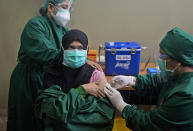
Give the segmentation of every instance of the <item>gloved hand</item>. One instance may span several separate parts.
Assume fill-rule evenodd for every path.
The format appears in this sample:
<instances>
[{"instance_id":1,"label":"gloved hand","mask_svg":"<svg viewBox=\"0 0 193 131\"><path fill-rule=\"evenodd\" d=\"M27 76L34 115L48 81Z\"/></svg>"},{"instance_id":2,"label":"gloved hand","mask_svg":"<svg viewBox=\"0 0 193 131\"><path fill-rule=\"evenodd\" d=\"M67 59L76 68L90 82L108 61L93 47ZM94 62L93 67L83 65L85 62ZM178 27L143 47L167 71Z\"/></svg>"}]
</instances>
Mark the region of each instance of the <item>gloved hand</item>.
<instances>
[{"instance_id":1,"label":"gloved hand","mask_svg":"<svg viewBox=\"0 0 193 131\"><path fill-rule=\"evenodd\" d=\"M116 76L112 78L111 82L111 86L116 89L122 88L126 86L135 86L136 78L137 77L132 76L128 76L118 75L120 76Z\"/></svg>"},{"instance_id":2,"label":"gloved hand","mask_svg":"<svg viewBox=\"0 0 193 131\"><path fill-rule=\"evenodd\" d=\"M125 103L120 93L120 92L115 89L111 87L109 83L107 83L105 88L104 91L107 96L110 100L114 107L121 113L125 106L129 104Z\"/></svg>"}]
</instances>

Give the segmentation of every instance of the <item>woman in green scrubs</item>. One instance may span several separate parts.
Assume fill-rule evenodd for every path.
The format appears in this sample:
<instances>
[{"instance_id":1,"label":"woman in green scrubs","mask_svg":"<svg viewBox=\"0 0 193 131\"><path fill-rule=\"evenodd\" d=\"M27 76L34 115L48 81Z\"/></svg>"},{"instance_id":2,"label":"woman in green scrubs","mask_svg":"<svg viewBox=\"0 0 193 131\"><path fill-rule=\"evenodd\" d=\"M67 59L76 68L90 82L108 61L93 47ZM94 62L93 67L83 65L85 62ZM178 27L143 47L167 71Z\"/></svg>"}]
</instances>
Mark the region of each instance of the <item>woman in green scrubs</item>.
<instances>
[{"instance_id":1,"label":"woman in green scrubs","mask_svg":"<svg viewBox=\"0 0 193 131\"><path fill-rule=\"evenodd\" d=\"M154 75L152 76L148 75L126 76L115 76L113 79L112 86L115 87L120 88L127 85L133 86L138 93L142 95L147 96L155 95L159 96L157 103L157 108L148 112L145 112L142 110L137 109L135 105L131 105L124 102L120 94L117 90L113 88L109 85L105 88L105 93L110 99L113 105L122 113L122 117L126 120L126 124L128 128L135 130L148 131L165 131L167 130L172 131L176 130L183 131L193 131L193 35L189 34L178 28L175 28L170 31L167 34L163 39L160 44L160 57L159 64L162 71L161 75Z\"/></svg>"}]
</instances>

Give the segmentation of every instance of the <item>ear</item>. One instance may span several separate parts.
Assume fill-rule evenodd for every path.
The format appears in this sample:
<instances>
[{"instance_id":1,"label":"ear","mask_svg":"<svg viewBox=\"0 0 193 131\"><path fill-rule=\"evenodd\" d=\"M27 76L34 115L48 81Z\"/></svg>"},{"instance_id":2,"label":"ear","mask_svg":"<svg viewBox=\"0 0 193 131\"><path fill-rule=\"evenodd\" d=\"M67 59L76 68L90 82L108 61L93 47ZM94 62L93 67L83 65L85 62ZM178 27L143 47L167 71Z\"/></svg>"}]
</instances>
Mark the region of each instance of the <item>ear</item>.
<instances>
[{"instance_id":1,"label":"ear","mask_svg":"<svg viewBox=\"0 0 193 131\"><path fill-rule=\"evenodd\" d=\"M184 70L184 66L180 63L178 62L176 67L179 67L177 68L178 72L183 72Z\"/></svg>"},{"instance_id":2,"label":"ear","mask_svg":"<svg viewBox=\"0 0 193 131\"><path fill-rule=\"evenodd\" d=\"M177 64L177 66L181 67L179 66L183 65L179 62Z\"/></svg>"},{"instance_id":3,"label":"ear","mask_svg":"<svg viewBox=\"0 0 193 131\"><path fill-rule=\"evenodd\" d=\"M51 3L49 3L47 9L47 13L50 15L52 12L55 16L56 15L56 11L54 7Z\"/></svg>"}]
</instances>

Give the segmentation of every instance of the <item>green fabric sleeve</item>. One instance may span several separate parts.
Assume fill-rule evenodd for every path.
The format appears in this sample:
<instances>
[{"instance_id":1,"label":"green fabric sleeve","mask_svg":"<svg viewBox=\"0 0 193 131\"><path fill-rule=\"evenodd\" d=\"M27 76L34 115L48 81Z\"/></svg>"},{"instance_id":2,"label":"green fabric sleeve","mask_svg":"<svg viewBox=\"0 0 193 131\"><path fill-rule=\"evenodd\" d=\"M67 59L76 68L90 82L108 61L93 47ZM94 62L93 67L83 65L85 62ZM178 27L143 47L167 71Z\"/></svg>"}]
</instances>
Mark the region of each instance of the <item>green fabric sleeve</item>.
<instances>
[{"instance_id":1,"label":"green fabric sleeve","mask_svg":"<svg viewBox=\"0 0 193 131\"><path fill-rule=\"evenodd\" d=\"M78 93L80 96L84 98L88 93L87 92L83 87L84 86L79 86L79 87L75 89Z\"/></svg>"},{"instance_id":2,"label":"green fabric sleeve","mask_svg":"<svg viewBox=\"0 0 193 131\"><path fill-rule=\"evenodd\" d=\"M77 110L84 101L79 95L79 90L82 94L86 93L80 87L76 90L77 89L72 88L67 94L63 92L59 86L55 85L54 85L49 88L41 92L36 102L35 109L37 115L40 119L44 119L45 120L47 124L63 123L67 123L69 119L73 117L76 113ZM82 93L83 92L85 93Z\"/></svg>"},{"instance_id":3,"label":"green fabric sleeve","mask_svg":"<svg viewBox=\"0 0 193 131\"><path fill-rule=\"evenodd\" d=\"M160 92L161 88L163 85L164 84L160 76L158 75L152 75L154 76L148 75L137 75L136 78L136 86L134 87L137 93L143 96L150 96L154 95L158 96Z\"/></svg>"},{"instance_id":4,"label":"green fabric sleeve","mask_svg":"<svg viewBox=\"0 0 193 131\"><path fill-rule=\"evenodd\" d=\"M55 60L62 53L60 49L57 49L56 44L50 41L49 38L51 36L46 36L46 34L50 33L48 29L47 29L45 24L44 26L41 22L32 19L26 26L22 34L21 41L22 46L25 51L29 57L30 56L33 59L42 64L47 63L47 64ZM52 37L51 39L53 39Z\"/></svg>"},{"instance_id":5,"label":"green fabric sleeve","mask_svg":"<svg viewBox=\"0 0 193 131\"><path fill-rule=\"evenodd\" d=\"M153 110L149 112L145 112L141 110L136 109L136 106L127 106L123 109L122 114L123 118L126 120L126 124L128 128L135 130L155 131L164 130L170 130L175 129L182 130L189 129L188 125L191 125L193 120L193 97L182 93L181 94L177 94L165 100L165 103L160 106L154 110Z\"/></svg>"}]
</instances>

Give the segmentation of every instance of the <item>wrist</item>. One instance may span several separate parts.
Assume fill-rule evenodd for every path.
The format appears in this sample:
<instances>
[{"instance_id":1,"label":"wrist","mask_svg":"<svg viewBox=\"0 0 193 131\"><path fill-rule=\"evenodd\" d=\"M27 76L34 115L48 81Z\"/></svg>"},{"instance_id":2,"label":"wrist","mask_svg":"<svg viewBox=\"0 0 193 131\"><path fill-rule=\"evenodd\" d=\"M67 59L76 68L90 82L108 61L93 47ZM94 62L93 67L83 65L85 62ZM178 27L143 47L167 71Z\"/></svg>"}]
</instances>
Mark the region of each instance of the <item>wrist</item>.
<instances>
[{"instance_id":1,"label":"wrist","mask_svg":"<svg viewBox=\"0 0 193 131\"><path fill-rule=\"evenodd\" d=\"M90 88L86 85L88 84L81 85L82 88L87 92L88 92L88 88Z\"/></svg>"},{"instance_id":2,"label":"wrist","mask_svg":"<svg viewBox=\"0 0 193 131\"><path fill-rule=\"evenodd\" d=\"M130 105L123 101L121 102L116 106L118 111L121 113L122 113L123 109L128 105Z\"/></svg>"},{"instance_id":3,"label":"wrist","mask_svg":"<svg viewBox=\"0 0 193 131\"><path fill-rule=\"evenodd\" d=\"M132 76L128 76L128 80L126 81L128 81L128 85L126 86L131 86L131 87L135 86L136 82L136 77Z\"/></svg>"}]
</instances>

